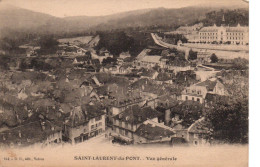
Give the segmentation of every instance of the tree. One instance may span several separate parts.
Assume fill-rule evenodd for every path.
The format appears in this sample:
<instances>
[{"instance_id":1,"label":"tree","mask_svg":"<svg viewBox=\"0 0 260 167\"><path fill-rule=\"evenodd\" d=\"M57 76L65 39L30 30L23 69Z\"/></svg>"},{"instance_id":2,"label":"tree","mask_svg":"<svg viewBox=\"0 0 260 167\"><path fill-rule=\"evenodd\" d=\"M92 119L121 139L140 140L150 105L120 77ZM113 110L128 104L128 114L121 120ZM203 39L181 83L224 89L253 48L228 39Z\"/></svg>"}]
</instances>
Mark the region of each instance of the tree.
<instances>
[{"instance_id":1,"label":"tree","mask_svg":"<svg viewBox=\"0 0 260 167\"><path fill-rule=\"evenodd\" d=\"M233 61L233 67L238 70L244 70L248 69L249 61L243 58L235 58Z\"/></svg>"},{"instance_id":2,"label":"tree","mask_svg":"<svg viewBox=\"0 0 260 167\"><path fill-rule=\"evenodd\" d=\"M38 44L39 44L41 48L45 49L49 49L54 48L60 43L55 39L54 38L54 37L49 35L47 36L43 36L39 39Z\"/></svg>"},{"instance_id":3,"label":"tree","mask_svg":"<svg viewBox=\"0 0 260 167\"><path fill-rule=\"evenodd\" d=\"M107 57L106 59L103 59L102 63L103 65L110 64L116 64L117 60L116 58Z\"/></svg>"},{"instance_id":4,"label":"tree","mask_svg":"<svg viewBox=\"0 0 260 167\"><path fill-rule=\"evenodd\" d=\"M211 59L211 63L217 63L218 61L218 57L213 53L210 58Z\"/></svg>"},{"instance_id":5,"label":"tree","mask_svg":"<svg viewBox=\"0 0 260 167\"><path fill-rule=\"evenodd\" d=\"M122 52L130 51L128 50L133 46L134 42L133 38L130 37L126 35L126 33L122 31L118 31L120 32L113 32L107 33L99 32L100 40L96 48L96 49L100 50L101 48L105 48L112 54L116 56L117 56Z\"/></svg>"},{"instance_id":6,"label":"tree","mask_svg":"<svg viewBox=\"0 0 260 167\"><path fill-rule=\"evenodd\" d=\"M195 52L191 50L189 52L188 60L196 60L197 58L197 52Z\"/></svg>"},{"instance_id":7,"label":"tree","mask_svg":"<svg viewBox=\"0 0 260 167\"><path fill-rule=\"evenodd\" d=\"M50 35L45 35L47 36L43 36L38 40L38 44L41 48L38 52L38 53L43 54L52 54L57 52L59 42L52 36Z\"/></svg>"},{"instance_id":8,"label":"tree","mask_svg":"<svg viewBox=\"0 0 260 167\"><path fill-rule=\"evenodd\" d=\"M212 137L217 140L220 140L229 143L247 143L248 141L248 99L244 99L239 101L238 100L220 101L222 100L217 101L215 105L207 112L206 117L208 121L209 121L212 127L213 131Z\"/></svg>"}]
</instances>

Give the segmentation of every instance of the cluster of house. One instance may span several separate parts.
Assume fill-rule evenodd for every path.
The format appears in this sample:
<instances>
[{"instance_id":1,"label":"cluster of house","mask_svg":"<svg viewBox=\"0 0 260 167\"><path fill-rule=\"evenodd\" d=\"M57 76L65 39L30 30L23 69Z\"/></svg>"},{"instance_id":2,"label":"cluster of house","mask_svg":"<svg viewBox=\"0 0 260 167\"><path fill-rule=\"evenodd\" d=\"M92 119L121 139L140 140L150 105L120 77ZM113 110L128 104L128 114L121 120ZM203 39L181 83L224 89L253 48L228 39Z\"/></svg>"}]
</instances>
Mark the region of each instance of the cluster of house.
<instances>
[{"instance_id":1,"label":"cluster of house","mask_svg":"<svg viewBox=\"0 0 260 167\"><path fill-rule=\"evenodd\" d=\"M17 94L16 100L24 104L28 102L36 108L25 107L27 120L19 121L19 125L13 128L8 128L0 132L0 143L6 144L10 146L25 146L35 144L40 144L43 146L66 142L73 144L80 143L98 135L106 133L109 139L129 144L170 143L195 144L193 145L205 144L208 142L206 138L209 130L202 114L203 108L210 107L218 99L229 95L220 78L214 78L214 75L203 78L197 78L198 74L194 72L194 68L185 60L179 60L178 57L164 49L160 48L153 48L145 49L131 62L124 61L132 56L127 52L121 53L117 59L117 63L108 63L105 65L101 63L104 59L114 58L106 49L101 49L98 53L94 50L78 47L77 41L74 41L73 48L76 48L74 56L70 57L73 67L55 71L41 72L25 72L19 73L16 77L20 77L21 82L16 90L11 90L13 86L11 80L18 80L13 74L9 78L10 81L3 86ZM184 120L186 112L199 112L200 116L188 123ZM2 110L13 112L13 108L15 100L9 100L12 105L7 106L3 102ZM37 81L31 82L29 78L42 78L41 82ZM201 28L201 24L193 27L192 31L196 31ZM16 120L21 120L20 115L16 112ZM175 58L176 63L169 63L171 58ZM63 50L56 54L64 55ZM63 43L64 47L69 44ZM97 39L93 38L90 42Z\"/></svg>"},{"instance_id":2,"label":"cluster of house","mask_svg":"<svg viewBox=\"0 0 260 167\"><path fill-rule=\"evenodd\" d=\"M199 43L197 42L204 43L223 43L241 45L248 45L249 43L249 30L248 26L241 26L239 23L238 25L234 27L226 26L225 24L225 20L224 15L222 19L222 24L221 26L217 26L214 24L213 26L203 27L203 23L196 24L192 26L182 26L177 29L173 32L167 33L170 34L172 33L177 34L183 34L188 40L188 42L192 42Z\"/></svg>"}]
</instances>

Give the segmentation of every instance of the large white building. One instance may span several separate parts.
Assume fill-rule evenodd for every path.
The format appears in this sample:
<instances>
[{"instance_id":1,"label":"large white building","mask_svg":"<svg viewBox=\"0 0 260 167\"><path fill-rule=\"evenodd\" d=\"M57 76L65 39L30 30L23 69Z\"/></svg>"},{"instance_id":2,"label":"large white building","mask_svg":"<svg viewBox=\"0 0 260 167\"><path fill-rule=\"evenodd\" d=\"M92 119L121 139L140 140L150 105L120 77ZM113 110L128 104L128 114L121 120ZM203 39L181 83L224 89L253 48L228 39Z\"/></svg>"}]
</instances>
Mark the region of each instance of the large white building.
<instances>
[{"instance_id":1,"label":"large white building","mask_svg":"<svg viewBox=\"0 0 260 167\"><path fill-rule=\"evenodd\" d=\"M220 43L228 43L233 44L248 45L249 41L249 28L246 26L242 26L239 24L235 27L223 26L217 26L215 25L207 27L203 27L199 32L199 41L202 42L211 43L215 42Z\"/></svg>"}]
</instances>

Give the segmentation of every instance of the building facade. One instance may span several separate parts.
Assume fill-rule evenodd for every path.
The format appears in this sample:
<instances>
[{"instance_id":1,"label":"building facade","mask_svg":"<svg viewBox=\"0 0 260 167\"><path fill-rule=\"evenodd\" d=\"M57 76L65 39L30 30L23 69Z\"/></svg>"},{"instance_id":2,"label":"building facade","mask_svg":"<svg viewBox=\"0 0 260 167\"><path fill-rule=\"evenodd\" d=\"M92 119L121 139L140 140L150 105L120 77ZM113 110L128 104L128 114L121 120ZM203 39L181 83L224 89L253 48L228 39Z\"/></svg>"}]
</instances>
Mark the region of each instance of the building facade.
<instances>
[{"instance_id":1,"label":"building facade","mask_svg":"<svg viewBox=\"0 0 260 167\"><path fill-rule=\"evenodd\" d=\"M203 43L224 43L231 44L244 45L248 45L249 43L249 28L239 24L235 27L223 26L219 26L219 27L215 25L207 27L203 27L199 32L199 41Z\"/></svg>"}]
</instances>

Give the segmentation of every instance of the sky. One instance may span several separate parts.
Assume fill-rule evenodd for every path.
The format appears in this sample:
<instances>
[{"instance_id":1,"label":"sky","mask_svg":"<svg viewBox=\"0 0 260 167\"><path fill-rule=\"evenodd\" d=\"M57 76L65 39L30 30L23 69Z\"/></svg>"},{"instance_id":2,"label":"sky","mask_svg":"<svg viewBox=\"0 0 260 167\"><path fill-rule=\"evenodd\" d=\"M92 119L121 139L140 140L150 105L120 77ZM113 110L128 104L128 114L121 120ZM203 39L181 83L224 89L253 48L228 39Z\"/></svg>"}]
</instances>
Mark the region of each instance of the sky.
<instances>
[{"instance_id":1,"label":"sky","mask_svg":"<svg viewBox=\"0 0 260 167\"><path fill-rule=\"evenodd\" d=\"M178 8L190 6L200 6L204 5L209 6L226 5L224 6L244 5L248 5L242 0L2 0L1 4L6 4L39 12L48 14L59 17L74 16L83 16L81 15L90 16L96 16L107 15L122 12L141 9L154 8L162 7L167 8Z\"/></svg>"}]
</instances>

